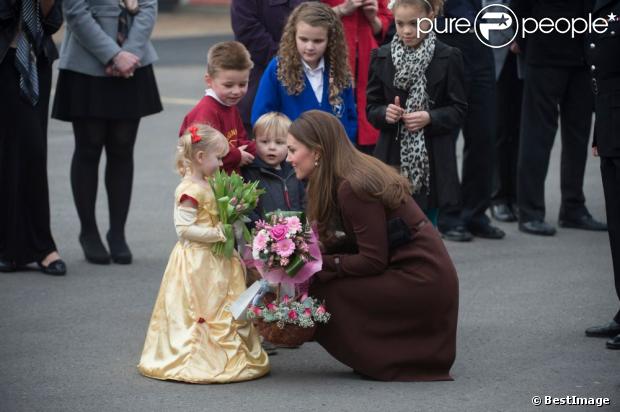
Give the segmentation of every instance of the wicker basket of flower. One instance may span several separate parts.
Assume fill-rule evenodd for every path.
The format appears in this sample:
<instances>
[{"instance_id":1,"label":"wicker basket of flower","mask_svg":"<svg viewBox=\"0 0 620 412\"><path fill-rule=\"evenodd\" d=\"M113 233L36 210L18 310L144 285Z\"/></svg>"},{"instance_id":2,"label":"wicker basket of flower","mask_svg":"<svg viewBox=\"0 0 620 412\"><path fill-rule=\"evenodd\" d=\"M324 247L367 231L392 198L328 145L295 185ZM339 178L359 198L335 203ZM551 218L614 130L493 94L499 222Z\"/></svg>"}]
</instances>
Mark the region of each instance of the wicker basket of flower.
<instances>
[{"instance_id":1,"label":"wicker basket of flower","mask_svg":"<svg viewBox=\"0 0 620 412\"><path fill-rule=\"evenodd\" d=\"M324 306L315 299L304 294L298 299L294 299L284 296L281 300L249 307L247 313L249 319L253 319L261 336L266 340L279 346L298 346L312 340L318 323L327 323L330 317Z\"/></svg>"}]
</instances>

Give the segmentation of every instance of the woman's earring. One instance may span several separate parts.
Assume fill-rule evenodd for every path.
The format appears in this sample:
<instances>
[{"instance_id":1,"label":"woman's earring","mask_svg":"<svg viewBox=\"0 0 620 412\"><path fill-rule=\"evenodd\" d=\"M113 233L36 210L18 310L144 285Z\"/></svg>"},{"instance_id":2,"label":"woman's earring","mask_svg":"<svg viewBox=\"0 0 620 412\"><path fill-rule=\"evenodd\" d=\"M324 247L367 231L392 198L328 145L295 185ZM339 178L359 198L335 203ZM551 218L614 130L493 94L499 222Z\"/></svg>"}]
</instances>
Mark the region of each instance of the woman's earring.
<instances>
[{"instance_id":1,"label":"woman's earring","mask_svg":"<svg viewBox=\"0 0 620 412\"><path fill-rule=\"evenodd\" d=\"M319 166L318 165L318 161L315 161L314 164L315 167Z\"/></svg>"}]
</instances>

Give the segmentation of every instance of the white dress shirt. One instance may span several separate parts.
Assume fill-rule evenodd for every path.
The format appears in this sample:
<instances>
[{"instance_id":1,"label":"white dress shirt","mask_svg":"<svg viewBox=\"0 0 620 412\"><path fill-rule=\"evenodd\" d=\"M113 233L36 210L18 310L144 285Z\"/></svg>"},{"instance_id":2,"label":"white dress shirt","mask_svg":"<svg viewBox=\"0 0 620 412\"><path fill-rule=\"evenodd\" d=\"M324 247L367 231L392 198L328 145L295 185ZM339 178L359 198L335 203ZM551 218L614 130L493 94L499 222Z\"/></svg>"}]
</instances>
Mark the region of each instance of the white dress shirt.
<instances>
[{"instance_id":1,"label":"white dress shirt","mask_svg":"<svg viewBox=\"0 0 620 412\"><path fill-rule=\"evenodd\" d=\"M312 69L306 62L302 60L304 72L308 79L316 97L319 104L321 104L323 95L324 72L325 68L323 56L318 65L315 69Z\"/></svg>"}]
</instances>

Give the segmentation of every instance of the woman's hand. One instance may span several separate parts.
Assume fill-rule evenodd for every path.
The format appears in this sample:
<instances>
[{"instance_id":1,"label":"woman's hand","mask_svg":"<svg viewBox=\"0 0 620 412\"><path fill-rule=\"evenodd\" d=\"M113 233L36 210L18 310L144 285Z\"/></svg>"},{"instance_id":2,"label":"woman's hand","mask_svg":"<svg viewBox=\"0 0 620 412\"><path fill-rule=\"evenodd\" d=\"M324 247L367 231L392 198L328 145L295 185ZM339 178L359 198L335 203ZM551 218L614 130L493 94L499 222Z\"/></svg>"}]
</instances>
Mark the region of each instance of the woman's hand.
<instances>
[{"instance_id":1,"label":"woman's hand","mask_svg":"<svg viewBox=\"0 0 620 412\"><path fill-rule=\"evenodd\" d=\"M389 104L386 109L386 113L385 117L388 124L395 124L400 120L404 113L404 109L400 105L400 100L398 96L396 96L393 104Z\"/></svg>"},{"instance_id":2,"label":"woman's hand","mask_svg":"<svg viewBox=\"0 0 620 412\"><path fill-rule=\"evenodd\" d=\"M414 132L423 128L427 126L430 122L430 116L428 112L424 111L416 111L418 112L406 113L402 116L405 127L411 132Z\"/></svg>"},{"instance_id":3,"label":"woman's hand","mask_svg":"<svg viewBox=\"0 0 620 412\"><path fill-rule=\"evenodd\" d=\"M126 78L132 77L134 71L140 64L140 60L137 56L132 53L125 51L121 51L113 57L113 76L120 76Z\"/></svg>"},{"instance_id":4,"label":"woman's hand","mask_svg":"<svg viewBox=\"0 0 620 412\"><path fill-rule=\"evenodd\" d=\"M344 2L334 8L334 12L341 17L350 15L356 11L360 7L362 7L365 0L345 0Z\"/></svg>"},{"instance_id":5,"label":"woman's hand","mask_svg":"<svg viewBox=\"0 0 620 412\"><path fill-rule=\"evenodd\" d=\"M378 8L378 4L377 0L363 0L362 4L362 8L365 16L371 24L374 23L375 19L377 16Z\"/></svg>"}]
</instances>

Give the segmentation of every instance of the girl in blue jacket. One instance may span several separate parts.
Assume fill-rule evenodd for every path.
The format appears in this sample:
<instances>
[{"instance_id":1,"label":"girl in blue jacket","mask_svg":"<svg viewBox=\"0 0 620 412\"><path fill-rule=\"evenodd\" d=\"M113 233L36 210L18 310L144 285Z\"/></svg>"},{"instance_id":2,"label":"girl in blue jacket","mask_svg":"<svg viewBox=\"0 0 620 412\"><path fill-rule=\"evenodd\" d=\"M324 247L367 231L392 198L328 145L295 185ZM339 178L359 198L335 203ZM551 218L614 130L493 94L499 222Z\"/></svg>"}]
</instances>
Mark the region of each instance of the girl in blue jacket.
<instances>
[{"instance_id":1,"label":"girl in blue jacket","mask_svg":"<svg viewBox=\"0 0 620 412\"><path fill-rule=\"evenodd\" d=\"M269 112L281 112L293 120L306 111L316 109L331 113L340 119L350 140L355 144L357 129L357 117L352 86L352 76L348 65L346 44L342 25L338 17L330 7L318 2L308 2L300 5L292 12L284 29L277 56L270 62L261 79L252 110L252 125L262 115Z\"/></svg>"}]
</instances>

